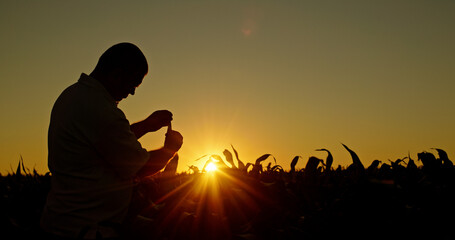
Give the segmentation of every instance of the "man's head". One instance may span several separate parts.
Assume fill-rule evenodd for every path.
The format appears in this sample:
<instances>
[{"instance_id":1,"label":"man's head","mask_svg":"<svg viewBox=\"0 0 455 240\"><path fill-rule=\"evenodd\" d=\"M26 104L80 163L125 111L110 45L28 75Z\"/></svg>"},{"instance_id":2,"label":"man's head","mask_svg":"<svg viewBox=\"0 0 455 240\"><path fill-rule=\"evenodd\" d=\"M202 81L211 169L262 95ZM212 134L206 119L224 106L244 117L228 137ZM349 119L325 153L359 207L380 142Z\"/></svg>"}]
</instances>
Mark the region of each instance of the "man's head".
<instances>
[{"instance_id":1,"label":"man's head","mask_svg":"<svg viewBox=\"0 0 455 240\"><path fill-rule=\"evenodd\" d=\"M129 43L120 43L111 47L102 54L94 70L90 75L101 82L116 101L120 101L128 96L129 94L134 95L135 89L141 84L144 77L148 71L148 66L146 58L139 48L133 44Z\"/></svg>"}]
</instances>

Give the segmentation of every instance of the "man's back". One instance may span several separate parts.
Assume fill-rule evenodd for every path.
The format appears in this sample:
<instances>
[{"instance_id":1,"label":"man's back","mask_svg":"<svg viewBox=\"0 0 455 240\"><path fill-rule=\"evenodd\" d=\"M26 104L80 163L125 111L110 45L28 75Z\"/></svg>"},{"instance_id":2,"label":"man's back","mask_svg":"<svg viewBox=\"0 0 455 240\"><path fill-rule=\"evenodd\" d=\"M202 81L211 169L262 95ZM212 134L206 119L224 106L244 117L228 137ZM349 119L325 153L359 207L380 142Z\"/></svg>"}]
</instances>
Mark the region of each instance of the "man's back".
<instances>
[{"instance_id":1,"label":"man's back","mask_svg":"<svg viewBox=\"0 0 455 240\"><path fill-rule=\"evenodd\" d=\"M92 234L101 228L104 237L115 236L109 228L103 229L102 225L121 222L127 211L132 189L132 179L135 174L145 163L149 157L147 151L143 149L130 129L129 123L121 110L117 108L115 101L104 88L102 84L95 79L83 74L78 82L66 89L57 100L52 111L48 137L49 157L49 168L52 174L52 188L43 214L42 223L44 229L57 235L68 237L75 237L85 230Z\"/></svg>"}]
</instances>

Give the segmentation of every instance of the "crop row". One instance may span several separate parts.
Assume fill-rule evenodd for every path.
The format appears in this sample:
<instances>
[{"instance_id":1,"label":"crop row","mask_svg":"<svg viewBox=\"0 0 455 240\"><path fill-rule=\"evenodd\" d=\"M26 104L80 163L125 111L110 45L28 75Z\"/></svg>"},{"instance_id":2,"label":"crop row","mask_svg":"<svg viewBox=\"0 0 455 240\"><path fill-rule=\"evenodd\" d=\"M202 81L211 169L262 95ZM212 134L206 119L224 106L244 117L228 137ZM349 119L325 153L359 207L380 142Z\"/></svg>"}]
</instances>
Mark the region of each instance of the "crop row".
<instances>
[{"instance_id":1,"label":"crop row","mask_svg":"<svg viewBox=\"0 0 455 240\"><path fill-rule=\"evenodd\" d=\"M281 165L261 165L267 159L274 159L272 154L263 154L253 163L245 163L240 160L238 152L233 148L234 155L228 149L223 152L224 159L218 155L203 156L198 162L207 157L206 164L214 162L220 170L208 173L204 167L200 170L193 166L186 172L177 174L178 156L161 173L138 180L130 210L128 239L326 239L340 238L361 239L443 239L455 236L452 230L455 207L455 169L444 150L436 149L438 156L428 152L419 153L416 161L423 163L418 167L411 157L385 163L375 161L366 168L353 150L343 145L352 156L352 164L346 167L333 168L333 156L328 149L318 149L327 153L327 158L323 160L311 156L302 170L294 168L301 157L297 156L292 160L289 171L284 171ZM16 171L0 178L1 203L0 224L3 235L13 239L35 238L39 232L39 219L50 185L51 174L42 175L26 169L21 160Z\"/></svg>"}]
</instances>

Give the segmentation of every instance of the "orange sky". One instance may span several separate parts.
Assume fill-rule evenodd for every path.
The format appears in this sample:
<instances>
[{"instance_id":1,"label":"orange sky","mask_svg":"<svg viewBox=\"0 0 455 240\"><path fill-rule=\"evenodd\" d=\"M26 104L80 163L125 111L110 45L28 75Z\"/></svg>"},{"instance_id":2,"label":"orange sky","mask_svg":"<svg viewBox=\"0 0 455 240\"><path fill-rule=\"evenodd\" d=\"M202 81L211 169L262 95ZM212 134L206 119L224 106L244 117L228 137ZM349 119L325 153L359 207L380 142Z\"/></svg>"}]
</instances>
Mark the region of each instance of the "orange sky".
<instances>
[{"instance_id":1,"label":"orange sky","mask_svg":"<svg viewBox=\"0 0 455 240\"><path fill-rule=\"evenodd\" d=\"M33 2L0 1L0 92L2 117L0 121L0 173L15 169L21 154L27 167L47 172L47 129L52 105L62 90L76 81L82 72L90 74L102 52L115 43L127 41L137 44L148 58L151 70L135 93L119 105L131 122L141 120L157 109L170 109L174 114L173 128L180 131L184 137L179 170L187 170L189 165L203 165L193 160L205 154L220 154L233 143L244 162L252 162L264 153L271 153L284 168L288 169L292 158L298 154L306 160L311 155L325 158L325 154L313 150L324 147L332 151L335 166L350 164L349 154L340 143L346 144L357 153L366 166L376 159L386 162L407 156L409 152L415 159L418 152L431 151L433 147L445 149L453 161L455 154L455 108L455 44L455 3L451 1L364 1L360 0L334 1L90 1L65 2L59 1ZM140 142L149 150L162 146L165 130L143 137ZM306 161L302 161L296 166L303 167Z\"/></svg>"}]
</instances>

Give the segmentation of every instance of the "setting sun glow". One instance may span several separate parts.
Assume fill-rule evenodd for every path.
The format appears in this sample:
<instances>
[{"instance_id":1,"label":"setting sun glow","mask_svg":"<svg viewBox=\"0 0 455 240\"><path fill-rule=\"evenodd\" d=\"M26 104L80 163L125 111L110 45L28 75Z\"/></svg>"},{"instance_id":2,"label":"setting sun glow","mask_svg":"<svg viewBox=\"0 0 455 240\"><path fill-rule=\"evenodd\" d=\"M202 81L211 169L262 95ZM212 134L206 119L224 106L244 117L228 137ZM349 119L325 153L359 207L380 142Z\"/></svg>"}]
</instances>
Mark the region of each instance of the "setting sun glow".
<instances>
[{"instance_id":1,"label":"setting sun glow","mask_svg":"<svg viewBox=\"0 0 455 240\"><path fill-rule=\"evenodd\" d=\"M212 162L208 163L208 164L206 168L206 171L209 172L213 172L217 170L217 166L213 163Z\"/></svg>"}]
</instances>

